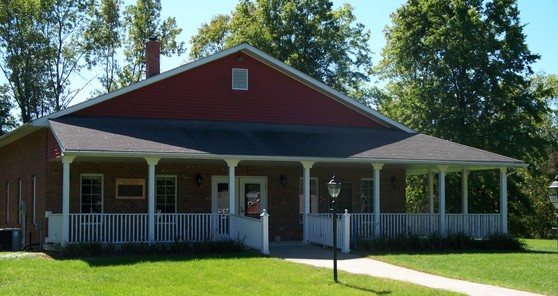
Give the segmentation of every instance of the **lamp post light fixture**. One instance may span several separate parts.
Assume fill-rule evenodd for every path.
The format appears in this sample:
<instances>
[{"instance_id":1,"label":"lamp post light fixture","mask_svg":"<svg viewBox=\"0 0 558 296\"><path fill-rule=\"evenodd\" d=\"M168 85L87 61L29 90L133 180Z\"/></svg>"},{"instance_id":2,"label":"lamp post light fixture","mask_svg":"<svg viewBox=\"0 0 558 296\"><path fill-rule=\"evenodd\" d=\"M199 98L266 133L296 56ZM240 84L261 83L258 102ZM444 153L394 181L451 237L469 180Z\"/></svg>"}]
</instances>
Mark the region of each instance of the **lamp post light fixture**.
<instances>
[{"instance_id":1,"label":"lamp post light fixture","mask_svg":"<svg viewBox=\"0 0 558 296\"><path fill-rule=\"evenodd\" d=\"M548 188L548 195L551 202L555 209L558 210L558 174L557 174L554 179L552 183ZM557 248L558 246L558 214L556 218L557 226L556 228L557 232Z\"/></svg>"},{"instance_id":2,"label":"lamp post light fixture","mask_svg":"<svg viewBox=\"0 0 558 296\"><path fill-rule=\"evenodd\" d=\"M337 276L337 228L336 205L336 199L340 193L341 187L341 183L336 178L334 173L334 175L327 185L329 193L332 198L332 209L333 231L333 261L334 281L338 283Z\"/></svg>"}]
</instances>

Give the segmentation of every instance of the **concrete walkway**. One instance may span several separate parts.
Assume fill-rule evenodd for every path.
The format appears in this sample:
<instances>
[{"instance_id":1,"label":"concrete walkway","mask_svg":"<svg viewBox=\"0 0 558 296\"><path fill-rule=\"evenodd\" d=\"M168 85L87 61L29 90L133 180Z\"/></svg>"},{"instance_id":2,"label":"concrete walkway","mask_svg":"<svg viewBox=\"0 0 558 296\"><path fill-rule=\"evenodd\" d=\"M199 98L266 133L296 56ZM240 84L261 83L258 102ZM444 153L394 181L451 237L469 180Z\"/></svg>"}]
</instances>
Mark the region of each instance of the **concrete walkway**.
<instances>
[{"instance_id":1,"label":"concrete walkway","mask_svg":"<svg viewBox=\"0 0 558 296\"><path fill-rule=\"evenodd\" d=\"M515 295L540 295L532 293L464 281L437 276L400 267L379 261L338 252L338 270L342 270L351 273L360 274L364 274L376 277L386 278L413 283L431 288L447 290L462 293L469 295L491 295L489 296L502 295L508 296ZM270 243L270 250L271 256L281 258L291 262L307 264L319 267L333 268L332 254L332 249L314 245L295 242L280 242L278 243Z\"/></svg>"}]
</instances>

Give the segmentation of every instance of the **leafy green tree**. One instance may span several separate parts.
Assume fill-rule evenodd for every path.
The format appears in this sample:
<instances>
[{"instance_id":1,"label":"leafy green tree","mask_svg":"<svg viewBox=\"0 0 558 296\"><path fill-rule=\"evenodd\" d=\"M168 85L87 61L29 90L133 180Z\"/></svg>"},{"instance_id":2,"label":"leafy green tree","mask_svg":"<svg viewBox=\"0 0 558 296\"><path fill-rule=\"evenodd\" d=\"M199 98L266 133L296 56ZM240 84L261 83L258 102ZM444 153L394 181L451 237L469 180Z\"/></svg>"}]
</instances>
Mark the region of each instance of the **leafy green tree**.
<instances>
[{"instance_id":1,"label":"leafy green tree","mask_svg":"<svg viewBox=\"0 0 558 296\"><path fill-rule=\"evenodd\" d=\"M162 21L160 19L161 4L160 0L137 0L136 4L127 6L124 11L124 25L126 30L126 34L124 44L124 52L126 64L119 73L119 88L139 81L145 77L145 41L152 37L157 37L161 44L161 55L165 56L180 55L185 52L184 42L177 42L177 38L183 29L177 27L175 18L170 17Z\"/></svg>"},{"instance_id":2,"label":"leafy green tree","mask_svg":"<svg viewBox=\"0 0 558 296\"><path fill-rule=\"evenodd\" d=\"M52 106L48 99L51 93L47 86L49 85L49 68L46 61L50 50L49 40L41 32L46 25L43 7L39 0L12 0L12 1L0 1L0 67L8 82L2 87L2 109L6 107L8 99L13 100L19 109L21 121L24 123L48 113L52 110ZM6 117L2 117L2 121L11 121ZM1 117L6 113L1 111Z\"/></svg>"},{"instance_id":3,"label":"leafy green tree","mask_svg":"<svg viewBox=\"0 0 558 296\"><path fill-rule=\"evenodd\" d=\"M191 39L192 49L189 57L197 59L244 42L254 46L297 69L325 83L362 101L369 95L363 82L369 81L368 71L371 67L371 52L368 46L369 34L362 23L357 23L351 6L346 4L337 9L332 9L333 3L328 0L241 0L231 15L219 15L200 27L196 36Z\"/></svg>"},{"instance_id":4,"label":"leafy green tree","mask_svg":"<svg viewBox=\"0 0 558 296\"><path fill-rule=\"evenodd\" d=\"M12 109L11 99L7 85L1 85L0 88L0 136L12 130L16 125L15 119L10 113L11 107Z\"/></svg>"},{"instance_id":5,"label":"leafy green tree","mask_svg":"<svg viewBox=\"0 0 558 296\"><path fill-rule=\"evenodd\" d=\"M386 28L385 34L387 42L376 70L383 79L388 80L386 91L377 96L377 105L383 113L421 132L531 162L543 162L554 139L540 129L547 124L550 110L544 84L538 91L533 91L531 65L540 57L531 53L526 44L518 9L515 0L409 0L391 16L392 24ZM519 217L527 211L532 214L533 196L522 187L528 176L545 175L539 168L530 168L525 172L509 176L510 230L524 234L529 231L522 228ZM498 172L481 172L470 173L471 212L495 211L498 207ZM451 212L460 210L458 176L448 177L448 206Z\"/></svg>"},{"instance_id":6,"label":"leafy green tree","mask_svg":"<svg viewBox=\"0 0 558 296\"><path fill-rule=\"evenodd\" d=\"M67 107L79 92L83 86L74 89L70 89L70 83L73 76L78 74L85 65L85 61L84 57L87 49L85 37L85 31L88 27L89 19L87 13L87 8L92 4L91 0L42 0L41 2L45 25L42 31L45 38L48 38L50 44L48 52L46 62L50 68L48 77L50 94L54 110L57 111Z\"/></svg>"},{"instance_id":7,"label":"leafy green tree","mask_svg":"<svg viewBox=\"0 0 558 296\"><path fill-rule=\"evenodd\" d=\"M97 94L107 93L116 89L117 79L117 74L119 69L118 58L118 51L122 44L121 40L122 30L122 23L120 19L120 9L122 2L119 0L97 0L90 8L89 14L92 20L85 33L86 47L86 59L89 69L95 66L100 66L101 70L101 74L98 78L103 89L98 91Z\"/></svg>"}]
</instances>

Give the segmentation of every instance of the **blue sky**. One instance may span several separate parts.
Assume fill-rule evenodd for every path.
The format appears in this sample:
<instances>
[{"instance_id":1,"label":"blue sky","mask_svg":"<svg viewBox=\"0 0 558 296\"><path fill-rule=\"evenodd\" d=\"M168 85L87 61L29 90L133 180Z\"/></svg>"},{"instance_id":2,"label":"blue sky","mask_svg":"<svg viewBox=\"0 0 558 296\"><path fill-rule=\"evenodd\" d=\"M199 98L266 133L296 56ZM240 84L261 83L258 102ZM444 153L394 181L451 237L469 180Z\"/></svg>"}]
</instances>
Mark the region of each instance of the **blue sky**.
<instances>
[{"instance_id":1,"label":"blue sky","mask_svg":"<svg viewBox=\"0 0 558 296\"><path fill-rule=\"evenodd\" d=\"M534 67L535 71L558 74L558 0L518 0L521 20L525 25L524 32L527 36L527 44L532 52L541 55L541 59ZM168 0L162 0L162 14L164 18L171 16L175 17L178 24L183 30L180 38L188 43L192 35L194 35L201 24L209 21L216 14L229 14L234 8L238 0L204 0L200 1ZM390 23L389 15L407 1L401 0L334 0L334 5L337 7L348 1L353 7L357 21L363 23L371 32L370 47L375 54L372 59L375 64L379 59L379 54L385 43L382 31L384 27ZM162 71L168 70L183 64L186 56L173 59L162 57ZM135 0L127 0L126 2L135 2Z\"/></svg>"}]
</instances>

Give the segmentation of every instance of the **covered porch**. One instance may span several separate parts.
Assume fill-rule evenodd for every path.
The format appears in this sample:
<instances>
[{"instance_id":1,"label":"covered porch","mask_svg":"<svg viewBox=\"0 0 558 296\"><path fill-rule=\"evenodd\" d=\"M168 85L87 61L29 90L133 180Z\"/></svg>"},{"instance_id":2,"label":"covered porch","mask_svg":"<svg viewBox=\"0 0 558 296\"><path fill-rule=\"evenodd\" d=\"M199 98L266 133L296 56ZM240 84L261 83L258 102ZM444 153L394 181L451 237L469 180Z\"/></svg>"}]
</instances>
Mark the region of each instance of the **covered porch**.
<instances>
[{"instance_id":1,"label":"covered porch","mask_svg":"<svg viewBox=\"0 0 558 296\"><path fill-rule=\"evenodd\" d=\"M325 185L335 172L344 184L340 196L340 246L353 239L410 234L422 235L462 232L475 237L483 237L495 233L507 233L507 173L509 168L527 166L521 161L420 134L392 129L351 127L155 119L71 117L50 120L55 138L60 145L62 154L50 163L49 170L56 180L50 198L48 241L64 244L90 240L100 242L166 242L176 240L201 241L229 238L257 241L252 245L263 249L269 240L300 240L328 245L331 240L331 202ZM489 214L469 214L468 177L469 171L496 170L499 175L499 209L490 209ZM424 214L406 213L406 176L428 175L430 210ZM446 213L446 174L460 174L462 181L462 213ZM173 193L172 199L160 202L160 197L170 188ZM269 216L268 225L263 218L264 208ZM91 194L92 182L96 182L96 193ZM118 192L119 185L123 185L124 196ZM434 199L436 191L438 205L436 213Z\"/></svg>"}]
</instances>

